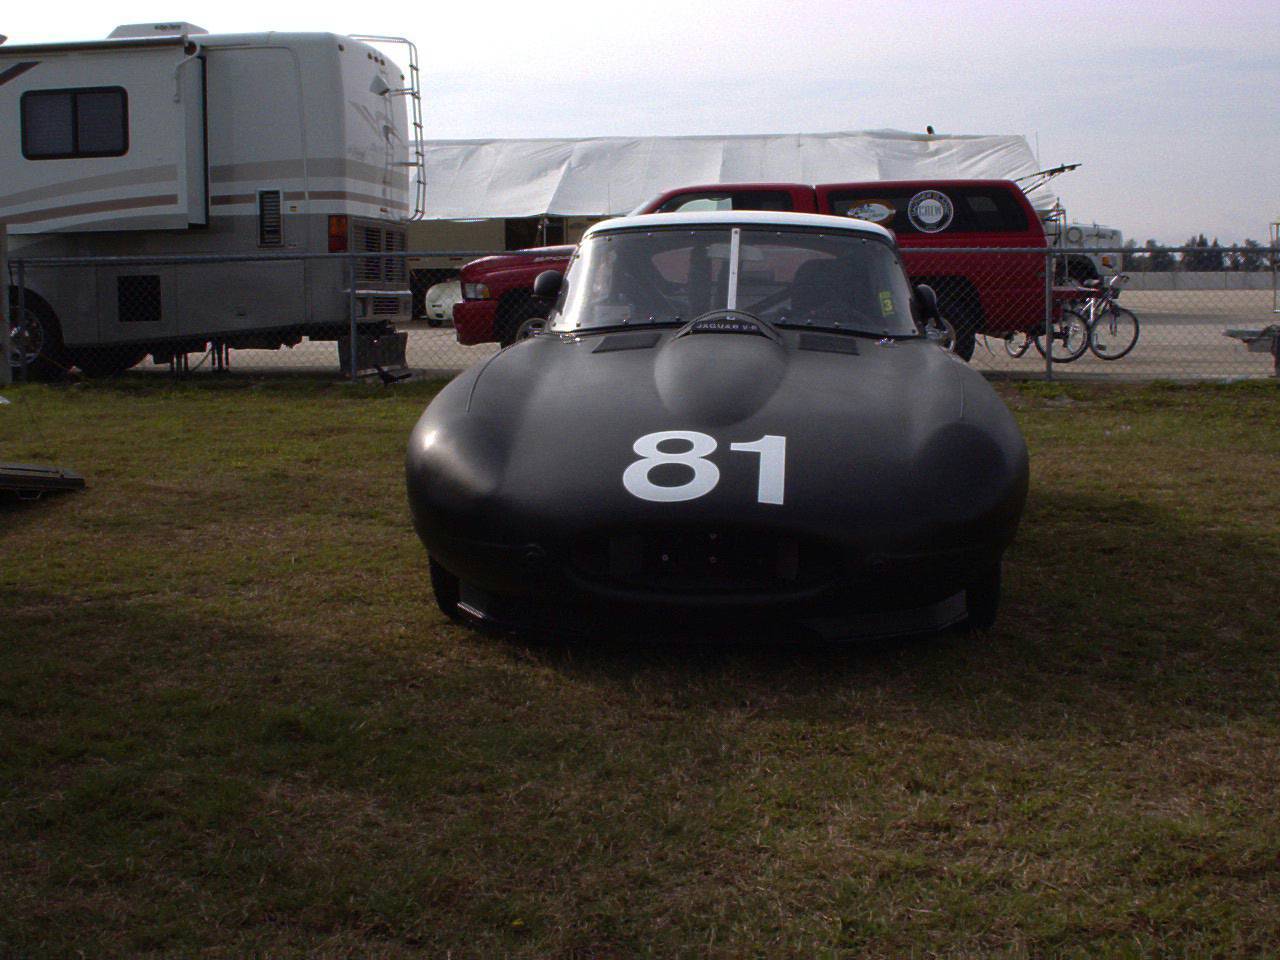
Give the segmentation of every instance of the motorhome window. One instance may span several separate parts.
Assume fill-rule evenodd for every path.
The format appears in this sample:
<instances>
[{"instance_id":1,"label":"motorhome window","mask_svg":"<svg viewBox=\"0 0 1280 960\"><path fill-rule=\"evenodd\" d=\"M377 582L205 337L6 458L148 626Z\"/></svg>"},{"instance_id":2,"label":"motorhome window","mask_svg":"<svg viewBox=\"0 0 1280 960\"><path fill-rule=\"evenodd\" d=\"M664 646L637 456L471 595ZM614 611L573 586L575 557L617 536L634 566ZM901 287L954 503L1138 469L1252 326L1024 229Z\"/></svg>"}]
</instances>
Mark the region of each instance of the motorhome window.
<instances>
[{"instance_id":1,"label":"motorhome window","mask_svg":"<svg viewBox=\"0 0 1280 960\"><path fill-rule=\"evenodd\" d=\"M112 157L124 155L128 149L128 121L127 94L122 87L28 91L21 98L21 135L23 156L31 160Z\"/></svg>"}]
</instances>

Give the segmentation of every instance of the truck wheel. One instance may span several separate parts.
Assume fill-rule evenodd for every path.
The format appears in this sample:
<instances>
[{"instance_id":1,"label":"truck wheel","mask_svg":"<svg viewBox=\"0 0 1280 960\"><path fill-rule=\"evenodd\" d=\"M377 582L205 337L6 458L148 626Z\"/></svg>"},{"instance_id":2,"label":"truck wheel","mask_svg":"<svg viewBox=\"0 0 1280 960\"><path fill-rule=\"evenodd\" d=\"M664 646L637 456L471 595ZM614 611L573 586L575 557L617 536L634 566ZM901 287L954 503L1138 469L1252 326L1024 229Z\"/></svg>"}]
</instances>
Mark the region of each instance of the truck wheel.
<instances>
[{"instance_id":1,"label":"truck wheel","mask_svg":"<svg viewBox=\"0 0 1280 960\"><path fill-rule=\"evenodd\" d=\"M541 315L530 293L525 296L517 296L500 303L495 320L495 335L500 345L505 347L516 341L521 326L525 321Z\"/></svg>"},{"instance_id":2,"label":"truck wheel","mask_svg":"<svg viewBox=\"0 0 1280 960\"><path fill-rule=\"evenodd\" d=\"M521 340L542 334L546 328L546 319L542 317L533 317L524 321L517 330L516 339Z\"/></svg>"},{"instance_id":3,"label":"truck wheel","mask_svg":"<svg viewBox=\"0 0 1280 960\"><path fill-rule=\"evenodd\" d=\"M447 570L433 558L429 557L429 571L431 584L437 605L441 611L449 618L456 621L460 621L461 617L458 606L460 598L460 584L459 579Z\"/></svg>"},{"instance_id":4,"label":"truck wheel","mask_svg":"<svg viewBox=\"0 0 1280 960\"><path fill-rule=\"evenodd\" d=\"M956 337L953 352L967 362L973 357L976 346L976 334L983 325L984 317L978 293L967 280L952 276L914 277L915 282L927 283L934 288L938 298L939 310L955 327Z\"/></svg>"},{"instance_id":5,"label":"truck wheel","mask_svg":"<svg viewBox=\"0 0 1280 960\"><path fill-rule=\"evenodd\" d=\"M929 321L925 331L927 336L935 341L943 349L949 352L954 352L956 333L954 326L944 317L939 316L934 320Z\"/></svg>"},{"instance_id":6,"label":"truck wheel","mask_svg":"<svg viewBox=\"0 0 1280 960\"><path fill-rule=\"evenodd\" d=\"M146 355L146 351L124 346L118 347L88 348L74 351L72 355L76 366L86 377L93 378L109 377L121 374L141 362Z\"/></svg>"},{"instance_id":7,"label":"truck wheel","mask_svg":"<svg viewBox=\"0 0 1280 960\"><path fill-rule=\"evenodd\" d=\"M24 314L20 316L18 310L18 291L16 287L9 287L9 317L12 354L8 359L15 374L20 370L25 359L27 376L33 380L51 380L59 378L67 372L70 362L62 337L59 321L53 310L41 297L29 290L24 293Z\"/></svg>"}]
</instances>

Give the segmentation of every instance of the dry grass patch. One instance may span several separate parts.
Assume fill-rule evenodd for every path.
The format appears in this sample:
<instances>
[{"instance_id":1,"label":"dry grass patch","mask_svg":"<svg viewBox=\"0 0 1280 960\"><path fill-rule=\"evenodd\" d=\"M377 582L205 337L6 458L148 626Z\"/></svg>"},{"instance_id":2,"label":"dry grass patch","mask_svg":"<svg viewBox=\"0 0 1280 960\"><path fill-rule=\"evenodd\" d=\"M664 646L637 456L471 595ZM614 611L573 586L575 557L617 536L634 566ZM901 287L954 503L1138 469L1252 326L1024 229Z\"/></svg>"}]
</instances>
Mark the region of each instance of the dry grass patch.
<instances>
[{"instance_id":1,"label":"dry grass patch","mask_svg":"<svg viewBox=\"0 0 1280 960\"><path fill-rule=\"evenodd\" d=\"M1280 559L1280 392L1273 383L1199 388L1001 385L1032 446L1033 488L1022 533L1008 560L1005 615L991 634L850 647L650 644L488 636L445 622L434 608L403 498L402 444L434 385L364 389L293 381L170 384L139 377L113 385L14 389L0 419L3 458L76 466L90 479L84 494L0 508L0 930L0 956L667 957L1264 956L1280 941L1280 736L1280 642L1272 583Z\"/></svg>"}]
</instances>

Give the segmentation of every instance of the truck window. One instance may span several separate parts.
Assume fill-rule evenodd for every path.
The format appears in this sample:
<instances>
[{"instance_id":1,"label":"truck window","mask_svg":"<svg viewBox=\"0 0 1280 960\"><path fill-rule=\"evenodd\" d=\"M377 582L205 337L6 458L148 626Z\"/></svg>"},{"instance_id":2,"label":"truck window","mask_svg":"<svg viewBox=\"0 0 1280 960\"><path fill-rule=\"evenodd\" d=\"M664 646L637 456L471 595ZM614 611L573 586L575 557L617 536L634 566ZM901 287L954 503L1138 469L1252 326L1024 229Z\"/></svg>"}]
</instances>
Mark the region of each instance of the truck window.
<instances>
[{"instance_id":1,"label":"truck window","mask_svg":"<svg viewBox=\"0 0 1280 960\"><path fill-rule=\"evenodd\" d=\"M958 187L941 190L926 188L879 188L870 186L853 190L833 191L829 198L831 214L871 220L891 229L898 234L1019 233L1028 230L1028 220L1022 205L1006 190L995 187Z\"/></svg>"},{"instance_id":2,"label":"truck window","mask_svg":"<svg viewBox=\"0 0 1280 960\"><path fill-rule=\"evenodd\" d=\"M675 212L701 212L721 210L782 211L792 211L794 207L790 194L785 191L762 191L706 192L680 194L661 205L656 212L664 213Z\"/></svg>"},{"instance_id":3,"label":"truck window","mask_svg":"<svg viewBox=\"0 0 1280 960\"><path fill-rule=\"evenodd\" d=\"M126 91L119 87L104 87L38 91L29 91L21 97L21 137L23 157L33 160L124 156L128 149L128 116Z\"/></svg>"},{"instance_id":4,"label":"truck window","mask_svg":"<svg viewBox=\"0 0 1280 960\"><path fill-rule=\"evenodd\" d=\"M520 250L536 247L563 244L565 235L565 218L552 216L544 218L535 217L525 218L509 218L504 221L505 241L505 249L509 251Z\"/></svg>"}]
</instances>

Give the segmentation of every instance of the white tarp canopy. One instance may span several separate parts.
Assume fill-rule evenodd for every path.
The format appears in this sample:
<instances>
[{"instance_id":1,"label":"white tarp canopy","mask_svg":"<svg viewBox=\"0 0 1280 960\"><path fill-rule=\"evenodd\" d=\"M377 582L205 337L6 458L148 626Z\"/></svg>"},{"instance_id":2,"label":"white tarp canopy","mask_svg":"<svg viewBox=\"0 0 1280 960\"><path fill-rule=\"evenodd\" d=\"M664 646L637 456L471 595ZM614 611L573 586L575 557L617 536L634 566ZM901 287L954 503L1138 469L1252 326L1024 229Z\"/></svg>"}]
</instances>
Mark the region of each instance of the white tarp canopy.
<instances>
[{"instance_id":1,"label":"white tarp canopy","mask_svg":"<svg viewBox=\"0 0 1280 960\"><path fill-rule=\"evenodd\" d=\"M1015 179L1037 171L1038 163L1024 137L1016 135L930 135L884 130L786 135L646 137L608 137L584 139L424 141L427 219L475 219L541 216L598 216L624 214L665 190L685 185L745 182L828 183L873 180L932 179ZM1036 209L1048 209L1056 198L1044 187L1031 196Z\"/></svg>"}]
</instances>

